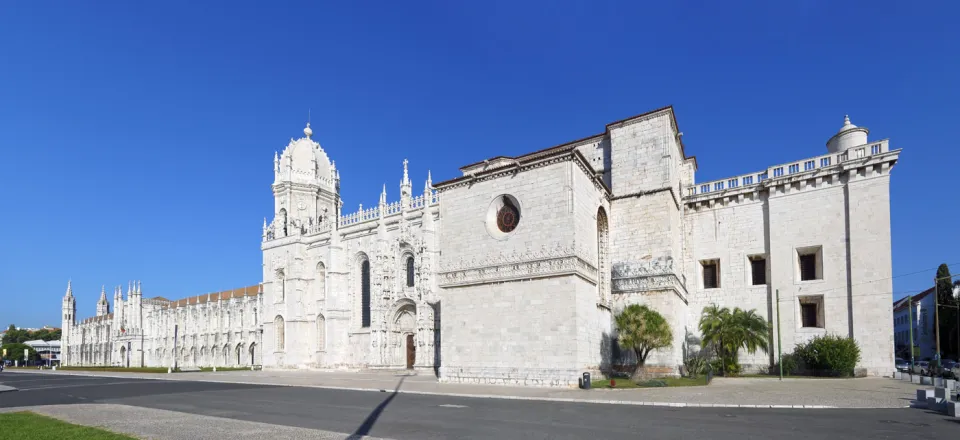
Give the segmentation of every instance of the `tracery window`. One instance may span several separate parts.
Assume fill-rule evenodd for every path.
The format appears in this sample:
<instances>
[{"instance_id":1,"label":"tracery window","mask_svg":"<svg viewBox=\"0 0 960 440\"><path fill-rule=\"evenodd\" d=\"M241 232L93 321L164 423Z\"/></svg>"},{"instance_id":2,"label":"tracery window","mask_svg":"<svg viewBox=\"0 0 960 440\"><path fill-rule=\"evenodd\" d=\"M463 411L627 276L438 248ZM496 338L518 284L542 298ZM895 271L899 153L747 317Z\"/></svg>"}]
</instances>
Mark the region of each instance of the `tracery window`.
<instances>
[{"instance_id":1,"label":"tracery window","mask_svg":"<svg viewBox=\"0 0 960 440\"><path fill-rule=\"evenodd\" d=\"M370 327L371 320L370 299L370 265L369 260L364 259L361 264L361 326L365 328Z\"/></svg>"},{"instance_id":2,"label":"tracery window","mask_svg":"<svg viewBox=\"0 0 960 440\"><path fill-rule=\"evenodd\" d=\"M406 287L414 287L414 278L415 274L414 261L414 257L409 254L405 260L406 274Z\"/></svg>"},{"instance_id":3,"label":"tracery window","mask_svg":"<svg viewBox=\"0 0 960 440\"><path fill-rule=\"evenodd\" d=\"M608 220L604 209L601 207L598 211L597 215L598 253L598 291L601 304L606 302L608 297L609 289L608 247L609 235Z\"/></svg>"},{"instance_id":4,"label":"tracery window","mask_svg":"<svg viewBox=\"0 0 960 440\"><path fill-rule=\"evenodd\" d=\"M517 226L520 216L519 211L509 198L503 198L503 206L500 207L497 212L497 226L500 231L506 233L512 232Z\"/></svg>"}]
</instances>

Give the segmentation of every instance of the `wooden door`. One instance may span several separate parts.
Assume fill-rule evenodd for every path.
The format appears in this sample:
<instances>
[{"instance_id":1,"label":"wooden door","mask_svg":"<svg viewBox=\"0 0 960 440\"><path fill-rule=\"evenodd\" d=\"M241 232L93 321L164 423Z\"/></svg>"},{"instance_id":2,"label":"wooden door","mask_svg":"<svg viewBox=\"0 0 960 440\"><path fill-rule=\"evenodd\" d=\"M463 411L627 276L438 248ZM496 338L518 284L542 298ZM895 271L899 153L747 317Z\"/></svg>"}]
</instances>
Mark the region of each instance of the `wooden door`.
<instances>
[{"instance_id":1,"label":"wooden door","mask_svg":"<svg viewBox=\"0 0 960 440\"><path fill-rule=\"evenodd\" d=\"M415 362L415 354L414 335L409 333L406 337L406 369L413 369Z\"/></svg>"}]
</instances>

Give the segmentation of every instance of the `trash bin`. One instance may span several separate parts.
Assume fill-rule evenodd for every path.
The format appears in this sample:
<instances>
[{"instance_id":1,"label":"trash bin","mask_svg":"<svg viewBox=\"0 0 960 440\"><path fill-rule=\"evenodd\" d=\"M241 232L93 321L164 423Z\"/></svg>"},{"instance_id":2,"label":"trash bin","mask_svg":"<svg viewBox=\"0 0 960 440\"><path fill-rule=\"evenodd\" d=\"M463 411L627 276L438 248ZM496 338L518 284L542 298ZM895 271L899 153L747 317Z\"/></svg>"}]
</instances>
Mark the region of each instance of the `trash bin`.
<instances>
[{"instance_id":1,"label":"trash bin","mask_svg":"<svg viewBox=\"0 0 960 440\"><path fill-rule=\"evenodd\" d=\"M582 378L582 388L585 389L590 389L591 387L591 377L589 372L584 372Z\"/></svg>"}]
</instances>

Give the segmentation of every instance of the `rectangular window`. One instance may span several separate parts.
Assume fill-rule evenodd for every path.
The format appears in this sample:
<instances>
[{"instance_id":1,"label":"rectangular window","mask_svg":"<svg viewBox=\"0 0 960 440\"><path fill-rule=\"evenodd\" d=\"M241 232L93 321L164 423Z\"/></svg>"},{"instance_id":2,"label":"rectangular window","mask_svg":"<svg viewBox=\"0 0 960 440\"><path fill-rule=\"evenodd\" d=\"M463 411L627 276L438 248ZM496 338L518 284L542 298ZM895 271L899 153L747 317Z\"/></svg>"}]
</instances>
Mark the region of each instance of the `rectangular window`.
<instances>
[{"instance_id":1,"label":"rectangular window","mask_svg":"<svg viewBox=\"0 0 960 440\"><path fill-rule=\"evenodd\" d=\"M768 179L769 177L767 172L765 172L763 173L758 175L758 177L757 181L760 182L761 182Z\"/></svg>"},{"instance_id":2,"label":"rectangular window","mask_svg":"<svg viewBox=\"0 0 960 440\"><path fill-rule=\"evenodd\" d=\"M701 262L703 277L703 288L706 289L719 288L720 286L719 260L705 260Z\"/></svg>"},{"instance_id":3,"label":"rectangular window","mask_svg":"<svg viewBox=\"0 0 960 440\"><path fill-rule=\"evenodd\" d=\"M763 285L767 284L766 277L766 261L765 257L761 255L762 256L749 256L751 272L751 285Z\"/></svg>"},{"instance_id":4,"label":"rectangular window","mask_svg":"<svg viewBox=\"0 0 960 440\"><path fill-rule=\"evenodd\" d=\"M753 176L746 176L744 177L743 178L743 184L745 185L749 185L753 183Z\"/></svg>"},{"instance_id":5,"label":"rectangular window","mask_svg":"<svg viewBox=\"0 0 960 440\"><path fill-rule=\"evenodd\" d=\"M739 186L738 181L738 179L730 179L728 182L728 188L735 188Z\"/></svg>"},{"instance_id":6,"label":"rectangular window","mask_svg":"<svg viewBox=\"0 0 960 440\"><path fill-rule=\"evenodd\" d=\"M818 294L817 296L809 296L799 297L800 313L801 326L805 328L824 328L824 319L823 296Z\"/></svg>"},{"instance_id":7,"label":"rectangular window","mask_svg":"<svg viewBox=\"0 0 960 440\"><path fill-rule=\"evenodd\" d=\"M710 191L710 186L707 184L705 184L700 186L700 192L702 193L706 193Z\"/></svg>"},{"instance_id":8,"label":"rectangular window","mask_svg":"<svg viewBox=\"0 0 960 440\"><path fill-rule=\"evenodd\" d=\"M865 148L858 148L856 151L856 156L857 158L861 158L865 156Z\"/></svg>"},{"instance_id":9,"label":"rectangular window","mask_svg":"<svg viewBox=\"0 0 960 440\"><path fill-rule=\"evenodd\" d=\"M774 172L774 177L779 177L783 175L783 167L778 167L773 170Z\"/></svg>"},{"instance_id":10,"label":"rectangular window","mask_svg":"<svg viewBox=\"0 0 960 440\"><path fill-rule=\"evenodd\" d=\"M714 190L716 191L723 190L724 188L724 183L722 182L716 182L714 185Z\"/></svg>"},{"instance_id":11,"label":"rectangular window","mask_svg":"<svg viewBox=\"0 0 960 440\"><path fill-rule=\"evenodd\" d=\"M881 151L881 146L880 144L876 144L876 145L871 146L871 154L879 154Z\"/></svg>"},{"instance_id":12,"label":"rectangular window","mask_svg":"<svg viewBox=\"0 0 960 440\"><path fill-rule=\"evenodd\" d=\"M818 246L801 248L797 249L798 261L798 265L797 269L799 281L804 281L819 280L823 278L822 271L822 247Z\"/></svg>"},{"instance_id":13,"label":"rectangular window","mask_svg":"<svg viewBox=\"0 0 960 440\"><path fill-rule=\"evenodd\" d=\"M816 168L816 162L813 160L809 160L804 163L804 170L807 171L812 170Z\"/></svg>"},{"instance_id":14,"label":"rectangular window","mask_svg":"<svg viewBox=\"0 0 960 440\"><path fill-rule=\"evenodd\" d=\"M820 160L820 166L822 167L826 167L831 165L831 158L829 157L825 157Z\"/></svg>"},{"instance_id":15,"label":"rectangular window","mask_svg":"<svg viewBox=\"0 0 960 440\"><path fill-rule=\"evenodd\" d=\"M788 165L788 170L789 174L791 174L799 172L799 164Z\"/></svg>"}]
</instances>

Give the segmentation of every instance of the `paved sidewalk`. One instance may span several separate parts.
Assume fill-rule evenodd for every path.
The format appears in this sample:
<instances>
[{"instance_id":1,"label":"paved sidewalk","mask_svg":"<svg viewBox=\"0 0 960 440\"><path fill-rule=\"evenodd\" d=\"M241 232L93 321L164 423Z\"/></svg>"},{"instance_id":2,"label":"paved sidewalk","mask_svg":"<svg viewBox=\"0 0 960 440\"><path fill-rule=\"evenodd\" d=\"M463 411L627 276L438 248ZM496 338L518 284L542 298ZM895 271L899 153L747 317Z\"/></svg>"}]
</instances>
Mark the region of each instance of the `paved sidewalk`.
<instances>
[{"instance_id":1,"label":"paved sidewalk","mask_svg":"<svg viewBox=\"0 0 960 440\"><path fill-rule=\"evenodd\" d=\"M320 430L301 428L190 414L186 413L114 404L77 404L73 405L53 405L26 407L0 408L0 413L7 412L30 411L72 423L86 426L97 427L143 439L169 440L198 439L216 439L231 438L277 440L311 439L330 440L377 440L373 437L352 435Z\"/></svg>"},{"instance_id":2,"label":"paved sidewalk","mask_svg":"<svg viewBox=\"0 0 960 440\"><path fill-rule=\"evenodd\" d=\"M832 379L764 378L716 378L710 386L607 390L581 390L574 388L551 388L439 383L432 375L411 375L381 372L337 372L293 370L242 371L164 374L63 371L24 371L16 374L34 374L89 375L128 378L219 382L282 386L302 386L364 391L393 391L404 378L400 392L468 397L639 405L692 407L855 408L907 408L915 397L917 386L888 378Z\"/></svg>"}]
</instances>

